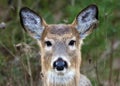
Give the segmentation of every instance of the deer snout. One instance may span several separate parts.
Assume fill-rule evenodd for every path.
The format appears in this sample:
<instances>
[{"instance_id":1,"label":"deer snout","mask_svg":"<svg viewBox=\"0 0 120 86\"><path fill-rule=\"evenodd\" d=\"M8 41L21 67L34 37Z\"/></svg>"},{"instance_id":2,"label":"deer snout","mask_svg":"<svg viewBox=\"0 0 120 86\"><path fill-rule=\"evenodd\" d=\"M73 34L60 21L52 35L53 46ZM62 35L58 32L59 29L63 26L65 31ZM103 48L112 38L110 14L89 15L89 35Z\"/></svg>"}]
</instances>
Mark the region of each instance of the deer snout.
<instances>
[{"instance_id":1,"label":"deer snout","mask_svg":"<svg viewBox=\"0 0 120 86\"><path fill-rule=\"evenodd\" d=\"M67 69L68 65L66 61L61 58L58 58L57 60L53 62L53 68L57 70L58 71L63 71L66 67Z\"/></svg>"}]
</instances>

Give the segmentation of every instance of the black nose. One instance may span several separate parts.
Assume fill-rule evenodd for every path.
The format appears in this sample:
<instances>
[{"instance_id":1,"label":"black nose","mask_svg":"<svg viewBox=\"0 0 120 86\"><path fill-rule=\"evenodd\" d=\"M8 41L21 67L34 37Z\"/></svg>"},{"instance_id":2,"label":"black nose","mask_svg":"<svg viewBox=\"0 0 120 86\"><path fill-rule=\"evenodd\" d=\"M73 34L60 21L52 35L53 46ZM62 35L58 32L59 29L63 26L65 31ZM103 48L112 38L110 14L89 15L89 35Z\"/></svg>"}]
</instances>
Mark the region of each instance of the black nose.
<instances>
[{"instance_id":1,"label":"black nose","mask_svg":"<svg viewBox=\"0 0 120 86\"><path fill-rule=\"evenodd\" d=\"M65 67L66 69L67 67L67 62L65 61L61 58L60 58L53 63L53 67L59 71L63 71Z\"/></svg>"}]
</instances>

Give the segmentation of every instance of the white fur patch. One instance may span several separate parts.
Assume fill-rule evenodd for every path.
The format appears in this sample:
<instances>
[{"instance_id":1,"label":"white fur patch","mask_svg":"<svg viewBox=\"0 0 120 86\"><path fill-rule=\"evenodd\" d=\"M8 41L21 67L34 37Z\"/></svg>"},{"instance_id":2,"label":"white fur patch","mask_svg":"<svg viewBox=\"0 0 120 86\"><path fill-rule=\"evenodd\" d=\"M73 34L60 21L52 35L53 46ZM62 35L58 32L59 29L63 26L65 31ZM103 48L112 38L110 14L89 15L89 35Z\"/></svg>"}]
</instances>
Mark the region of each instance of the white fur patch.
<instances>
[{"instance_id":1,"label":"white fur patch","mask_svg":"<svg viewBox=\"0 0 120 86\"><path fill-rule=\"evenodd\" d=\"M52 46L48 47L49 46L45 46L45 50L47 51L51 51L52 50Z\"/></svg>"},{"instance_id":2,"label":"white fur patch","mask_svg":"<svg viewBox=\"0 0 120 86\"><path fill-rule=\"evenodd\" d=\"M66 73L63 75L58 75L57 73L49 71L48 74L48 82L55 84L66 84L73 80L75 75L75 70L71 70L73 71L70 71Z\"/></svg>"},{"instance_id":3,"label":"white fur patch","mask_svg":"<svg viewBox=\"0 0 120 86\"><path fill-rule=\"evenodd\" d=\"M70 50L75 50L76 48L76 46L69 46Z\"/></svg>"}]
</instances>

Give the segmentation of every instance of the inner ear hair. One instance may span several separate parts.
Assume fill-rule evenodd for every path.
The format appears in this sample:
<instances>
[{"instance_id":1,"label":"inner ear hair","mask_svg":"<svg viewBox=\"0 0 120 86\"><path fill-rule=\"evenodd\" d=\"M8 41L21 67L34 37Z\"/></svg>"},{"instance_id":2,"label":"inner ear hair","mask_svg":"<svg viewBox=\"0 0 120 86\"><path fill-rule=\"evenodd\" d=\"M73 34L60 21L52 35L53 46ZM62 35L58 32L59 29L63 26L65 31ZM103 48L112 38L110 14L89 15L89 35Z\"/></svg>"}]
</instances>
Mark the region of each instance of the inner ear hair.
<instances>
[{"instance_id":1,"label":"inner ear hair","mask_svg":"<svg viewBox=\"0 0 120 86\"><path fill-rule=\"evenodd\" d=\"M76 18L74 22L73 23L73 24L77 30L80 34L80 38L84 39L84 38L90 34L93 30L94 29L97 27L98 23L98 7L95 5L93 4L88 6L80 12L79 13Z\"/></svg>"},{"instance_id":2,"label":"inner ear hair","mask_svg":"<svg viewBox=\"0 0 120 86\"><path fill-rule=\"evenodd\" d=\"M20 20L23 27L25 31L29 33L32 37L39 40L40 39L44 29L46 23L45 22L42 18L42 17L37 14L37 13L26 7L22 7L24 8L21 8L19 15L20 13Z\"/></svg>"},{"instance_id":3,"label":"inner ear hair","mask_svg":"<svg viewBox=\"0 0 120 86\"><path fill-rule=\"evenodd\" d=\"M94 16L97 20L98 18L98 9L97 5L93 4L92 4L88 6L78 13L77 17L75 18L78 18L80 14L84 13L84 11L86 11L90 9L94 9L95 11L95 15Z\"/></svg>"},{"instance_id":4,"label":"inner ear hair","mask_svg":"<svg viewBox=\"0 0 120 86\"><path fill-rule=\"evenodd\" d=\"M28 13L26 12L36 15L38 18L39 16L40 21L42 22L43 21L41 16L34 11L27 7L22 7L19 12L20 17L20 21L22 25L22 27L23 27L25 31L27 31L25 26L24 23L23 19L24 17L23 13Z\"/></svg>"}]
</instances>

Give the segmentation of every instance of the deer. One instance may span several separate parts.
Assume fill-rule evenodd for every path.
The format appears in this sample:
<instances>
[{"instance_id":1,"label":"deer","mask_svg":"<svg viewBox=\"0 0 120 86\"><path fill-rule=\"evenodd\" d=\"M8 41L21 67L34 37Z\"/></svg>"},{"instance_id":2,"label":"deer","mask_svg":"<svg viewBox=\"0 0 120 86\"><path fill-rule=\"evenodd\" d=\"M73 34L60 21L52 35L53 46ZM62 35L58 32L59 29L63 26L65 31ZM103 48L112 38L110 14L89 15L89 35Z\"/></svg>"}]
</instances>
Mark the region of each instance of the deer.
<instances>
[{"instance_id":1,"label":"deer","mask_svg":"<svg viewBox=\"0 0 120 86\"><path fill-rule=\"evenodd\" d=\"M81 61L82 61L81 48L83 41L89 34L93 32L93 30L97 27L98 23L98 7L94 4L90 4L92 5L89 5L80 12L78 14L75 18L73 22L70 24L47 24L45 20L39 15L34 11L27 7L22 7L19 14L20 16L20 20L21 24L25 31L26 32L33 38L36 40L39 46L40 50L41 57L40 58L41 64L42 84L39 86L92 86L91 81L84 75L80 73Z\"/></svg>"}]
</instances>

